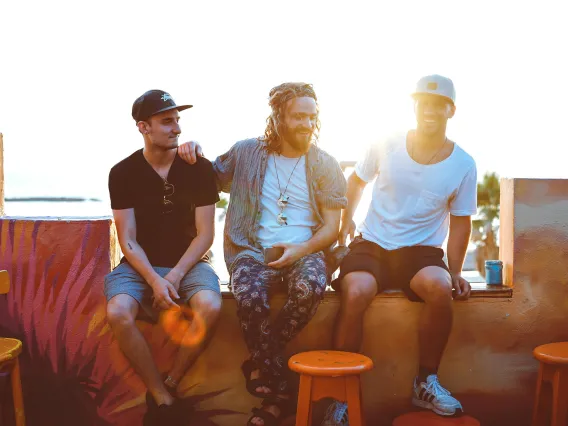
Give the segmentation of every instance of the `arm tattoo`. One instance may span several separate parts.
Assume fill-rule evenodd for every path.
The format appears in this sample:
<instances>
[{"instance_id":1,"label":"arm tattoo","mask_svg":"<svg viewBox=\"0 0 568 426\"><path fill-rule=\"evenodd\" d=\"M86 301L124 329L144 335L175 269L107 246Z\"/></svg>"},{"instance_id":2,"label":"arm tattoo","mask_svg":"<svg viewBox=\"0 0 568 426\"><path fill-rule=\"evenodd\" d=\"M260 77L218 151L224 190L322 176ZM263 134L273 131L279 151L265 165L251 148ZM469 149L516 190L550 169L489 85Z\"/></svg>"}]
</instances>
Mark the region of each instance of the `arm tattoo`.
<instances>
[{"instance_id":1,"label":"arm tattoo","mask_svg":"<svg viewBox=\"0 0 568 426\"><path fill-rule=\"evenodd\" d=\"M130 243L128 243L128 247L129 247L131 251L132 249L132 247Z\"/></svg>"}]
</instances>

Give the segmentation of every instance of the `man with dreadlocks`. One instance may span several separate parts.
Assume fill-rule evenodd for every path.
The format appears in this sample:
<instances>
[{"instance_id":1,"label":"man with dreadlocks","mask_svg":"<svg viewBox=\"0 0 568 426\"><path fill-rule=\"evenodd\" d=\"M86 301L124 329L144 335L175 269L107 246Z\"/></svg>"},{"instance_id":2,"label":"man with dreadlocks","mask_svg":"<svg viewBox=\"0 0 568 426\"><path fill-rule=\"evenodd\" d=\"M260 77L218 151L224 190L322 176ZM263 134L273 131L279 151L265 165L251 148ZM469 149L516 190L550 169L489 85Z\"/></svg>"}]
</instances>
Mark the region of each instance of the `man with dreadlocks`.
<instances>
[{"instance_id":1,"label":"man with dreadlocks","mask_svg":"<svg viewBox=\"0 0 568 426\"><path fill-rule=\"evenodd\" d=\"M314 315L323 296L329 277L324 254L335 243L338 234L341 209L346 206L346 181L336 160L313 143L320 127L317 98L311 85L303 83L284 83L272 89L269 95L270 114L264 136L239 142L213 162L219 189L231 195L225 225L224 254L226 265L231 276L231 285L238 307L238 314L246 343L251 355L242 367L249 393L264 399L261 409L255 408L248 424L270 426L278 424L283 417L291 413L293 406L283 351L287 343L301 331ZM270 322L269 289L284 281L288 288L288 299L275 320ZM199 146L191 142L179 147L179 155L189 163L194 162Z\"/></svg>"}]
</instances>

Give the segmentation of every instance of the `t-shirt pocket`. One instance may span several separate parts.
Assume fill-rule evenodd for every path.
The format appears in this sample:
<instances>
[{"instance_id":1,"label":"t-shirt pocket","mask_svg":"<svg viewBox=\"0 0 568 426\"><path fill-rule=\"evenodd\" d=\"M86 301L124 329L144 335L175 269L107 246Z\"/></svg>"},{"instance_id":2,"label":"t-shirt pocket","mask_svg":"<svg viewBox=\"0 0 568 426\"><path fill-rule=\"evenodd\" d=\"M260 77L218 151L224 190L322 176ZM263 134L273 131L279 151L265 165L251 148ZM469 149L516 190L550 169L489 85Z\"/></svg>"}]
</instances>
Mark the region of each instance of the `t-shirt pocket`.
<instances>
[{"instance_id":1,"label":"t-shirt pocket","mask_svg":"<svg viewBox=\"0 0 568 426\"><path fill-rule=\"evenodd\" d=\"M415 210L415 215L420 218L429 218L437 215L440 211L445 210L447 202L445 197L426 190L422 190L418 199L416 203Z\"/></svg>"}]
</instances>

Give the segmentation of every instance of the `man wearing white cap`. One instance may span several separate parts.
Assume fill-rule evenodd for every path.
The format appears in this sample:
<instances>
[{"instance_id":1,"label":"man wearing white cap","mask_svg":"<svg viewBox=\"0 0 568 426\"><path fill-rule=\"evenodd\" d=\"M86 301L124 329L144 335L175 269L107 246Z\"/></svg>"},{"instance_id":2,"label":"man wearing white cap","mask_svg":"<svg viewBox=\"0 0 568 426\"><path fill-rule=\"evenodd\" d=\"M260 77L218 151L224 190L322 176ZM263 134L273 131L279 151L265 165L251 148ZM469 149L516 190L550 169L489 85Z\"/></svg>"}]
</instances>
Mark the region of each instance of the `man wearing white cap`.
<instances>
[{"instance_id":1,"label":"man wearing white cap","mask_svg":"<svg viewBox=\"0 0 568 426\"><path fill-rule=\"evenodd\" d=\"M336 324L334 343L335 349L355 352L360 349L364 313L377 293L387 289L401 289L411 301L424 302L419 324L419 372L414 381L412 404L448 417L464 410L461 405L438 381L437 372L452 326L452 299L463 300L469 298L471 286L461 275L471 231L471 215L476 213L477 172L474 159L446 136L447 121L455 114L455 90L451 79L437 75L420 78L413 96L415 101L416 129L393 136L369 147L363 159L356 164L354 173L348 179L348 207L343 212L339 243L345 244L347 235L352 236L349 252L341 264L339 277L332 285L341 295L341 307ZM354 239L356 227L352 219L365 185L375 179L371 202L365 219L357 229L358 235ZM344 403L334 403L329 409L323 425L347 425L346 407ZM442 245L449 232L447 250L448 265L444 262Z\"/></svg>"}]
</instances>

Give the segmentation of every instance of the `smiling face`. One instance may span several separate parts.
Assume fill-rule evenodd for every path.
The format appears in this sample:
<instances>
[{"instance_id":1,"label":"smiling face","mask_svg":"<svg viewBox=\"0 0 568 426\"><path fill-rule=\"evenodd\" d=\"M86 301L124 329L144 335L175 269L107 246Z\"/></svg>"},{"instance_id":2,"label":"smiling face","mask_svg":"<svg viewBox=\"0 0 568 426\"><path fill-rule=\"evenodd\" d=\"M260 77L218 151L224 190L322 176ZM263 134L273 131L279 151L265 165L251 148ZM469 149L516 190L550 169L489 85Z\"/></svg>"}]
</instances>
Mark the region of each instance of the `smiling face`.
<instances>
[{"instance_id":1,"label":"smiling face","mask_svg":"<svg viewBox=\"0 0 568 426\"><path fill-rule=\"evenodd\" d=\"M138 125L139 129L145 136L152 146L161 150L167 151L178 147L178 138L181 131L179 124L179 113L175 108L152 116L145 121L139 122Z\"/></svg>"},{"instance_id":2,"label":"smiling face","mask_svg":"<svg viewBox=\"0 0 568 426\"><path fill-rule=\"evenodd\" d=\"M417 130L425 136L429 136L444 135L445 133L448 119L452 118L455 112L455 106L450 100L444 97L435 95L428 95L426 94L415 97L415 113L417 124Z\"/></svg>"},{"instance_id":3,"label":"smiling face","mask_svg":"<svg viewBox=\"0 0 568 426\"><path fill-rule=\"evenodd\" d=\"M310 97L297 97L287 101L285 108L282 133L283 139L283 143L287 143L295 150L303 153L308 151L316 126L318 114L316 101Z\"/></svg>"}]
</instances>

